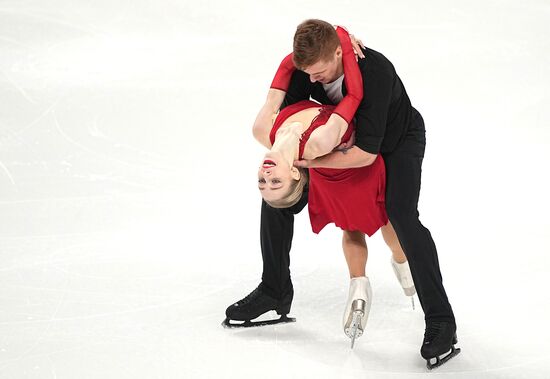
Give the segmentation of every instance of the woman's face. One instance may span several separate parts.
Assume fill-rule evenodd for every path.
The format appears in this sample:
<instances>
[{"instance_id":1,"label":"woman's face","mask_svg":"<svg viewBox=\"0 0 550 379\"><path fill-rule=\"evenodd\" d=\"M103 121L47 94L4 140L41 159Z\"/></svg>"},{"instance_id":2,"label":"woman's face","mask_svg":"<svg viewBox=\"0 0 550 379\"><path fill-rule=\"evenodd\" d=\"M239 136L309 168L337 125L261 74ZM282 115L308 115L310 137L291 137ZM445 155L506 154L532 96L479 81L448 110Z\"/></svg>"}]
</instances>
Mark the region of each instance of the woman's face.
<instances>
[{"instance_id":1,"label":"woman's face","mask_svg":"<svg viewBox=\"0 0 550 379\"><path fill-rule=\"evenodd\" d=\"M278 200L288 193L291 183L299 178L299 174L297 177L297 170L289 166L289 164L283 160L279 154L268 153L262 161L258 171L258 187L264 199L268 201Z\"/></svg>"}]
</instances>

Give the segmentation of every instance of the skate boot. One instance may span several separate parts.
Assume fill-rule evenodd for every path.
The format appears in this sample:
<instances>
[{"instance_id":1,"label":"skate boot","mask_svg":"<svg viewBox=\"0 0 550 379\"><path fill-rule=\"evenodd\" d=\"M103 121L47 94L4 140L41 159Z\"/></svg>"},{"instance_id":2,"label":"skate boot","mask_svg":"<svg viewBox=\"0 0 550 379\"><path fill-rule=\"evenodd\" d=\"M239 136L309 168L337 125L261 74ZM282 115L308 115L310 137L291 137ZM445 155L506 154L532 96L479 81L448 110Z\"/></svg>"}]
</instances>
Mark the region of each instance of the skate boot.
<instances>
[{"instance_id":1,"label":"skate boot","mask_svg":"<svg viewBox=\"0 0 550 379\"><path fill-rule=\"evenodd\" d=\"M391 260L391 264L394 272L406 296L410 297L411 299L413 310L415 309L414 296L416 292L414 283L408 262L407 260L403 263L397 263L392 256Z\"/></svg>"},{"instance_id":2,"label":"skate boot","mask_svg":"<svg viewBox=\"0 0 550 379\"><path fill-rule=\"evenodd\" d=\"M343 318L343 328L345 333L351 340L351 348L354 348L355 339L361 336L365 329L372 301L372 292L368 278L365 276L361 277L351 278L348 298Z\"/></svg>"},{"instance_id":3,"label":"skate boot","mask_svg":"<svg viewBox=\"0 0 550 379\"><path fill-rule=\"evenodd\" d=\"M290 310L293 297L293 290L292 288L282 300L278 300L268 295L262 288L262 283L257 288L244 298L229 306L226 311L226 318L221 324L226 328L235 328L261 326L282 323L294 322L295 318L288 318L287 315ZM276 313L282 316L278 319L263 321L250 321L273 309ZM232 323L231 320L239 322L237 323Z\"/></svg>"},{"instance_id":4,"label":"skate boot","mask_svg":"<svg viewBox=\"0 0 550 379\"><path fill-rule=\"evenodd\" d=\"M456 329L456 325L451 322L447 322L427 321L426 329L423 342L421 349L421 355L427 362L427 368L430 370L438 367L442 365L452 358L460 353L461 349L454 346L457 342Z\"/></svg>"}]
</instances>

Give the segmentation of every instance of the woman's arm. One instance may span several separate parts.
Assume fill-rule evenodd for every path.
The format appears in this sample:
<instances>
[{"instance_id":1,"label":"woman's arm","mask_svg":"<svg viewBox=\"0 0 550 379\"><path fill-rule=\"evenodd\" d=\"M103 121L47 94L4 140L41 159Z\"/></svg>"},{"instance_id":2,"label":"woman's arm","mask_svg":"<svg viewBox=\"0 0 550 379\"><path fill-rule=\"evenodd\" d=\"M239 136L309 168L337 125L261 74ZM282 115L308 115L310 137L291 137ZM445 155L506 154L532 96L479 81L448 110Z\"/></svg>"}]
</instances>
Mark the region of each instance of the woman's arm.
<instances>
[{"instance_id":1,"label":"woman's arm","mask_svg":"<svg viewBox=\"0 0 550 379\"><path fill-rule=\"evenodd\" d=\"M304 154L313 158L327 154L341 143L341 139L353 117L363 97L363 86L362 77L358 67L354 49L354 42L344 28L336 26L336 31L340 40L342 51L342 62L345 75L344 79L348 93L338 105L326 123L313 132L307 144L308 146ZM253 131L254 136L260 143L269 148L272 146L269 136L271 131L273 115L278 111L288 90L292 75L296 69L293 62L293 53L286 56L282 61L272 82L266 102L260 111L254 124Z\"/></svg>"},{"instance_id":2,"label":"woman's arm","mask_svg":"<svg viewBox=\"0 0 550 379\"><path fill-rule=\"evenodd\" d=\"M333 113L325 125L320 126L314 130L307 141L304 149L303 158L306 159L313 159L328 154L341 143L341 140L348 127L348 123L338 115Z\"/></svg>"},{"instance_id":3,"label":"woman's arm","mask_svg":"<svg viewBox=\"0 0 550 379\"><path fill-rule=\"evenodd\" d=\"M342 53L342 62L344 73L344 80L347 90L347 94L335 108L334 113L340 115L349 124L352 120L363 98L363 80L348 32L341 27L337 27L336 30L341 43Z\"/></svg>"},{"instance_id":4,"label":"woman's arm","mask_svg":"<svg viewBox=\"0 0 550 379\"><path fill-rule=\"evenodd\" d=\"M285 97L285 92L281 90L272 88L268 91L268 95L266 101L260 110L253 125L253 134L255 139L267 148L271 148L272 145L269 137L273 124L273 117L278 111Z\"/></svg>"},{"instance_id":5,"label":"woman's arm","mask_svg":"<svg viewBox=\"0 0 550 379\"><path fill-rule=\"evenodd\" d=\"M341 143L341 139L345 133L357 110L363 97L363 81L355 55L350 37L346 30L338 26L336 30L340 40L342 49L342 63L344 71L344 79L346 86L347 94L337 106L325 124L319 127L312 133L304 151L304 158L311 159L325 155L329 153Z\"/></svg>"},{"instance_id":6,"label":"woman's arm","mask_svg":"<svg viewBox=\"0 0 550 379\"><path fill-rule=\"evenodd\" d=\"M291 79L295 69L292 59L292 53L286 56L282 61L275 75L270 87L266 101L260 110L253 125L253 134L255 139L267 148L271 148L270 134L273 124L273 117L279 110L285 98L287 92L290 85Z\"/></svg>"}]
</instances>

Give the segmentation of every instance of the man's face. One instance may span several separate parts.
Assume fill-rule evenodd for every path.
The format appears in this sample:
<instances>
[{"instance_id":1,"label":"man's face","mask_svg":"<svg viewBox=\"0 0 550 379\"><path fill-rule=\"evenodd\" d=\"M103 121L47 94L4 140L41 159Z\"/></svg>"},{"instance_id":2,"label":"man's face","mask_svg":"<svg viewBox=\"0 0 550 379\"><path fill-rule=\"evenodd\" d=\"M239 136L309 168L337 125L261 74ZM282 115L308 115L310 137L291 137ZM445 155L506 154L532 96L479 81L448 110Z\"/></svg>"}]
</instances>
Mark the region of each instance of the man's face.
<instances>
[{"instance_id":1,"label":"man's face","mask_svg":"<svg viewBox=\"0 0 550 379\"><path fill-rule=\"evenodd\" d=\"M343 74L343 69L341 57L342 55L341 47L338 47L335 52L331 60L326 61L322 60L317 62L306 68L302 70L308 74L312 83L317 82L321 83L326 84L330 83L334 81Z\"/></svg>"}]
</instances>

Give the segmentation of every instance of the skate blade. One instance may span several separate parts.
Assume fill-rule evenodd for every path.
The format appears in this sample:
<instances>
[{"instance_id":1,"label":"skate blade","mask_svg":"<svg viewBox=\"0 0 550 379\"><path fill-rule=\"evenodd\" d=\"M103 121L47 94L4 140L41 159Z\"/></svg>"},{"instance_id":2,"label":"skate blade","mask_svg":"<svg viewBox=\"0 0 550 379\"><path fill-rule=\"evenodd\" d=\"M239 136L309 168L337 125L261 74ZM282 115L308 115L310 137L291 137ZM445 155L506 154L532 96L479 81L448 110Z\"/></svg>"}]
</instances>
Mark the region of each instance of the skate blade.
<instances>
[{"instance_id":1,"label":"skate blade","mask_svg":"<svg viewBox=\"0 0 550 379\"><path fill-rule=\"evenodd\" d=\"M279 319L260 321L252 321L248 320L243 322L235 322L230 319L226 318L221 324L224 328L229 329L243 328L256 327L271 325L282 324L296 322L296 318L288 317L286 315L282 315Z\"/></svg>"},{"instance_id":2,"label":"skate blade","mask_svg":"<svg viewBox=\"0 0 550 379\"><path fill-rule=\"evenodd\" d=\"M358 310L353 312L352 321L349 328L346 328L345 332L351 340L351 349L353 349L354 348L355 340L361 336L363 332L360 328L362 318L364 314L362 311Z\"/></svg>"},{"instance_id":3,"label":"skate blade","mask_svg":"<svg viewBox=\"0 0 550 379\"><path fill-rule=\"evenodd\" d=\"M442 358L438 357L433 358L429 360L427 360L427 366L428 370L431 370L439 367L444 364L451 359L456 356L461 352L461 348L455 348L453 345L449 354ZM431 360L435 360L434 364Z\"/></svg>"}]
</instances>

